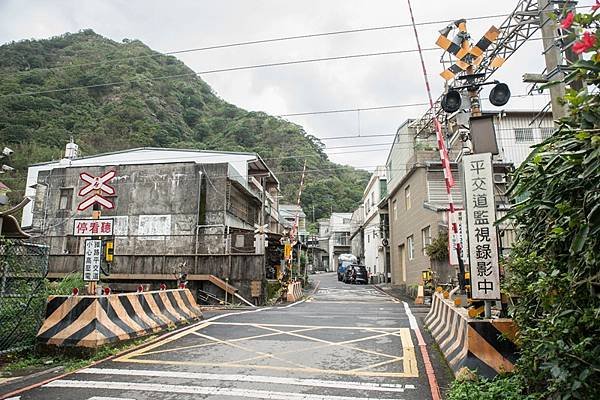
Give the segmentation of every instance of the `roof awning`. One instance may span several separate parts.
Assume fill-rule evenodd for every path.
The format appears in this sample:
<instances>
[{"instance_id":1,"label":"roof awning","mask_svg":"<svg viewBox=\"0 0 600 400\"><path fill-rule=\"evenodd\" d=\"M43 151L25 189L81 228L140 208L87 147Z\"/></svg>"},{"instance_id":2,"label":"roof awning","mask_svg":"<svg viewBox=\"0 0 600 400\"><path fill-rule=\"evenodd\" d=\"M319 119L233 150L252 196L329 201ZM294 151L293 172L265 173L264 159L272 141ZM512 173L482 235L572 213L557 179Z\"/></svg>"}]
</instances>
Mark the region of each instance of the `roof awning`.
<instances>
[{"instance_id":1,"label":"roof awning","mask_svg":"<svg viewBox=\"0 0 600 400\"><path fill-rule=\"evenodd\" d=\"M16 218L12 214L22 209L26 205L30 202L30 198L24 198L18 205L6 211L0 212L0 236L11 239L26 239L30 237L30 235L24 232L21 228Z\"/></svg>"}]
</instances>

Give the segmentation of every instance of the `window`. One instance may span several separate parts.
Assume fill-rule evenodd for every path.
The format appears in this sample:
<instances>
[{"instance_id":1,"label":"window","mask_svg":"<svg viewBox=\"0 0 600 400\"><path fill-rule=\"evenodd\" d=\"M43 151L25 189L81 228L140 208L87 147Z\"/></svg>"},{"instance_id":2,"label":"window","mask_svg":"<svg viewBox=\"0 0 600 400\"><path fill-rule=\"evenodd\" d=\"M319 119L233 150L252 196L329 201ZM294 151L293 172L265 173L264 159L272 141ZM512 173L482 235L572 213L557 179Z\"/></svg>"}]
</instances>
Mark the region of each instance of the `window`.
<instances>
[{"instance_id":1,"label":"window","mask_svg":"<svg viewBox=\"0 0 600 400\"><path fill-rule=\"evenodd\" d=\"M514 129L515 137L515 141L518 143L523 143L532 142L533 140L533 129L531 128L516 128Z\"/></svg>"},{"instance_id":2,"label":"window","mask_svg":"<svg viewBox=\"0 0 600 400\"><path fill-rule=\"evenodd\" d=\"M375 192L373 192L375 191L371 192L371 203L374 207L375 203Z\"/></svg>"},{"instance_id":3,"label":"window","mask_svg":"<svg viewBox=\"0 0 600 400\"><path fill-rule=\"evenodd\" d=\"M414 238L412 234L411 236L407 237L408 256L409 260L413 260L414 258Z\"/></svg>"},{"instance_id":4,"label":"window","mask_svg":"<svg viewBox=\"0 0 600 400\"><path fill-rule=\"evenodd\" d=\"M553 134L554 130L554 128L552 127L543 127L541 128L540 129L541 139L544 140L549 138Z\"/></svg>"},{"instance_id":5,"label":"window","mask_svg":"<svg viewBox=\"0 0 600 400\"><path fill-rule=\"evenodd\" d=\"M394 220L397 220L398 216L397 209L397 201L395 200L393 200L393 206Z\"/></svg>"},{"instance_id":6,"label":"window","mask_svg":"<svg viewBox=\"0 0 600 400\"><path fill-rule=\"evenodd\" d=\"M370 236L368 233L367 238L367 243L370 243Z\"/></svg>"},{"instance_id":7,"label":"window","mask_svg":"<svg viewBox=\"0 0 600 400\"><path fill-rule=\"evenodd\" d=\"M411 207L411 197L410 186L407 186L405 189L405 204L406 210L409 210Z\"/></svg>"},{"instance_id":8,"label":"window","mask_svg":"<svg viewBox=\"0 0 600 400\"><path fill-rule=\"evenodd\" d=\"M432 241L431 232L430 226L425 227L427 228L422 229L422 238L423 250L422 248L423 255L427 256L426 251L426 246L431 244Z\"/></svg>"},{"instance_id":9,"label":"window","mask_svg":"<svg viewBox=\"0 0 600 400\"><path fill-rule=\"evenodd\" d=\"M73 192L73 188L61 188L60 191L59 209L62 210L70 210L72 207Z\"/></svg>"}]
</instances>

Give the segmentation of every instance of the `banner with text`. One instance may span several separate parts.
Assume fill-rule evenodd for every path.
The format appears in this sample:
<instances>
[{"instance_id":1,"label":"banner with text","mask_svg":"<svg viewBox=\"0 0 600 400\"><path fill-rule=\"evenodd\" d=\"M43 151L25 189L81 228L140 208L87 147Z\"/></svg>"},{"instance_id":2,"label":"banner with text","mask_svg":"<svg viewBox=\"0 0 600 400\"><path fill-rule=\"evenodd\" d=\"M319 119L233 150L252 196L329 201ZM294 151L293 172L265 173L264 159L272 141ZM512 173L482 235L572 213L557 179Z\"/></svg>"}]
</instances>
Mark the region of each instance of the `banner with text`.
<instances>
[{"instance_id":1,"label":"banner with text","mask_svg":"<svg viewBox=\"0 0 600 400\"><path fill-rule=\"evenodd\" d=\"M102 247L102 240L95 240L89 239L85 241L84 271L84 281L99 281L100 279L101 253Z\"/></svg>"},{"instance_id":2,"label":"banner with text","mask_svg":"<svg viewBox=\"0 0 600 400\"><path fill-rule=\"evenodd\" d=\"M469 264L467 235L466 216L464 210L455 210L455 213L448 213L449 225L449 236L450 250L449 254L450 264L455 266L459 264L456 249L458 242L461 246L461 257L465 265ZM453 234L451 227L455 222L457 226L457 235Z\"/></svg>"},{"instance_id":3,"label":"banner with text","mask_svg":"<svg viewBox=\"0 0 600 400\"><path fill-rule=\"evenodd\" d=\"M472 298L479 300L500 300L500 290L498 256L496 230L494 226L495 218L495 208L492 157L490 153L463 156L465 195L465 204L467 212L467 220Z\"/></svg>"}]
</instances>

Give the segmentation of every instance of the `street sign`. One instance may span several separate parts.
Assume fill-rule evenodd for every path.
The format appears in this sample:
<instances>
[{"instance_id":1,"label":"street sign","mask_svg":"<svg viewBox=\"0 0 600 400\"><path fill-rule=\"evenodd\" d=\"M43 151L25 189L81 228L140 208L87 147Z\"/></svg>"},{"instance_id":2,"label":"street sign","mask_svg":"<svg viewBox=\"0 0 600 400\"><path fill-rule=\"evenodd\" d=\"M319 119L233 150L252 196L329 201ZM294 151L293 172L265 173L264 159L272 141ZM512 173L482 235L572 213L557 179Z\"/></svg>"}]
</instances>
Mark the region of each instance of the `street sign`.
<instances>
[{"instance_id":1,"label":"street sign","mask_svg":"<svg viewBox=\"0 0 600 400\"><path fill-rule=\"evenodd\" d=\"M284 245L284 258L286 261L291 259L292 251L292 247L291 243L287 242Z\"/></svg>"},{"instance_id":2,"label":"street sign","mask_svg":"<svg viewBox=\"0 0 600 400\"><path fill-rule=\"evenodd\" d=\"M114 219L75 219L73 227L73 236L112 236L114 227Z\"/></svg>"},{"instance_id":3,"label":"street sign","mask_svg":"<svg viewBox=\"0 0 600 400\"><path fill-rule=\"evenodd\" d=\"M467 213L471 287L473 300L500 300L500 288L498 254L496 229L494 225L495 219L495 208L492 158L491 153L483 153L479 154L467 155L463 157L464 168L465 202Z\"/></svg>"},{"instance_id":4,"label":"street sign","mask_svg":"<svg viewBox=\"0 0 600 400\"><path fill-rule=\"evenodd\" d=\"M90 239L85 241L84 269L84 273L83 277L84 281L96 281L100 280L101 251L102 249L102 240Z\"/></svg>"},{"instance_id":5,"label":"street sign","mask_svg":"<svg viewBox=\"0 0 600 400\"><path fill-rule=\"evenodd\" d=\"M461 246L461 258L466 266L469 264L467 234L466 215L464 210L455 210L454 213L448 213L449 219L449 226L452 227L453 223L456 223L457 229L457 234L453 234L452 229L449 230L449 235L450 251L449 253L451 265L459 265L456 249L458 242Z\"/></svg>"},{"instance_id":6,"label":"street sign","mask_svg":"<svg viewBox=\"0 0 600 400\"><path fill-rule=\"evenodd\" d=\"M105 193L109 195L114 195L116 190L107 183L116 176L116 172L112 170L98 177L92 176L84 172L80 174L80 178L88 184L77 193L81 196L85 196L93 192L95 192L94 196L89 197L78 204L78 210L82 211L97 203L105 208L110 209L114 208L114 203L100 194Z\"/></svg>"}]
</instances>

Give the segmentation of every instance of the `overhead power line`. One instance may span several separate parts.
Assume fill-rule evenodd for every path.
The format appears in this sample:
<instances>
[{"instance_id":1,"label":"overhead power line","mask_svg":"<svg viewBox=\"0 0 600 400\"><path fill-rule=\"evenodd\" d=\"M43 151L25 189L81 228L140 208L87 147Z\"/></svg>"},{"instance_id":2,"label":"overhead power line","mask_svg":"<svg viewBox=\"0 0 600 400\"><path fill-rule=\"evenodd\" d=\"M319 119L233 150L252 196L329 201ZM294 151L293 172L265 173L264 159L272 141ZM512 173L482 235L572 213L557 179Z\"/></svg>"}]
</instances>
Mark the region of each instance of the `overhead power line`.
<instances>
[{"instance_id":1,"label":"overhead power line","mask_svg":"<svg viewBox=\"0 0 600 400\"><path fill-rule=\"evenodd\" d=\"M283 114L275 115L278 117L291 117L296 116L319 115L342 113L357 112L391 109L404 108L422 106L427 106L430 104L426 102L420 103L412 103L393 105L388 105L368 107L358 108L339 109L316 111L303 112ZM542 94L530 94L514 95L510 98L518 98L536 96L548 96L544 93ZM483 98L482 101L488 101L490 100Z\"/></svg>"},{"instance_id":2,"label":"overhead power line","mask_svg":"<svg viewBox=\"0 0 600 400\"><path fill-rule=\"evenodd\" d=\"M232 67L195 72L154 77L142 77L134 79L95 84L45 90L6 94L0 96L0 98L15 96L22 96L63 92L74 90L98 88L138 82L163 80L188 77L217 73L244 70L300 64L328 61L382 56L403 54L417 52L417 48L416 49L400 50L384 52L366 53L327 57L287 61ZM436 48L428 48L423 51L429 51L440 50Z\"/></svg>"},{"instance_id":3,"label":"overhead power line","mask_svg":"<svg viewBox=\"0 0 600 400\"><path fill-rule=\"evenodd\" d=\"M50 71L60 69L87 67L97 65L114 64L131 60L153 58L164 56L181 54L204 51L221 49L244 46L279 42L302 39L321 37L377 31L411 27L411 24L399 24L395 25L388 25L323 32L317 33L286 36L248 41L244 41L184 49L170 51L147 55L124 57L108 60L68 65L60 65L52 67L40 68L35 68L24 71L17 71L17 73L28 73L34 71ZM466 19L471 21L476 20L499 18L508 16L510 14L498 14L492 15L472 17ZM459 18L453 19L428 21L415 24L419 26L447 23L450 23Z\"/></svg>"}]
</instances>

